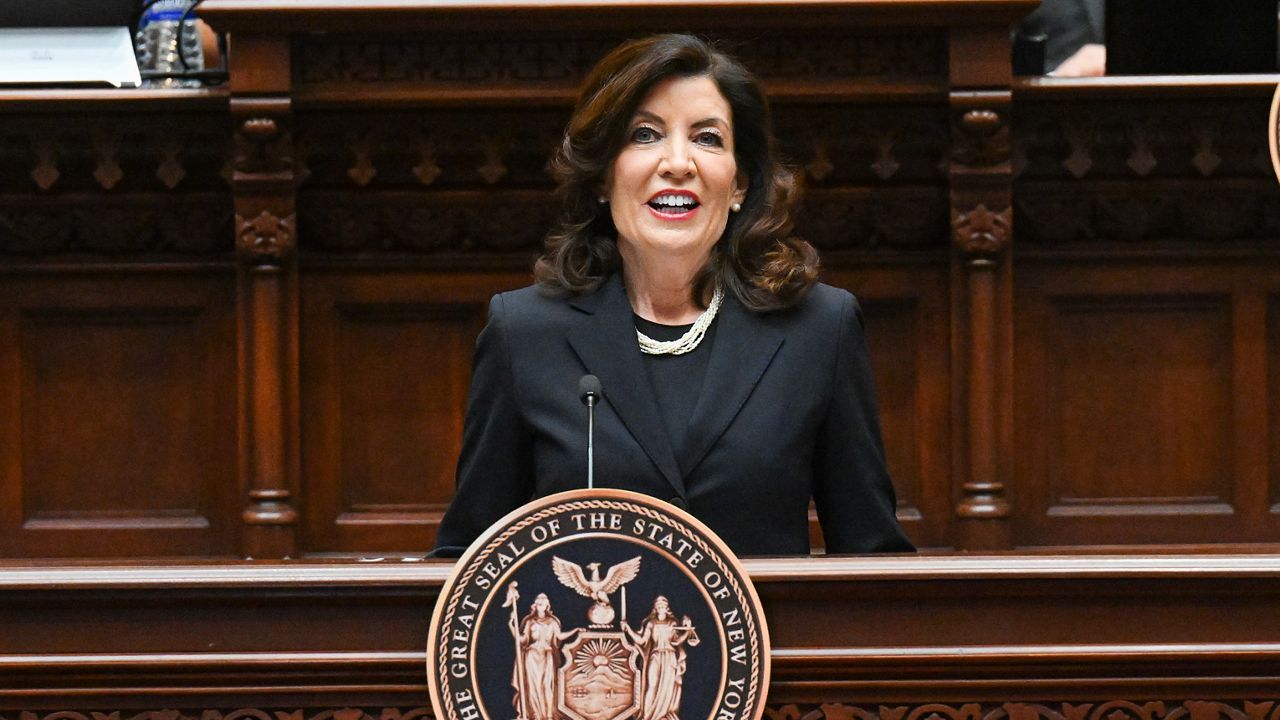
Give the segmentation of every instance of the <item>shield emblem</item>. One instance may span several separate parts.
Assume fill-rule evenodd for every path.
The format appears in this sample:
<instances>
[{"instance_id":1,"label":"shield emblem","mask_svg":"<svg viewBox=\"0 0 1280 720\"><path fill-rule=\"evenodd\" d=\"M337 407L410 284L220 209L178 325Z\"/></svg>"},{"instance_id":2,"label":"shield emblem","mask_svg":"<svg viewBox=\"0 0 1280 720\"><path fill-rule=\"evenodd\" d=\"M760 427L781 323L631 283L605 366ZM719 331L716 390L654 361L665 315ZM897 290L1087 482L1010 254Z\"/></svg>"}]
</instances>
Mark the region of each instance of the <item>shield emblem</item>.
<instances>
[{"instance_id":1,"label":"shield emblem","mask_svg":"<svg viewBox=\"0 0 1280 720\"><path fill-rule=\"evenodd\" d=\"M641 701L638 663L639 651L621 631L582 630L574 641L562 647L564 662L559 672L559 710L572 720L615 720L633 715L639 710Z\"/></svg>"}]
</instances>

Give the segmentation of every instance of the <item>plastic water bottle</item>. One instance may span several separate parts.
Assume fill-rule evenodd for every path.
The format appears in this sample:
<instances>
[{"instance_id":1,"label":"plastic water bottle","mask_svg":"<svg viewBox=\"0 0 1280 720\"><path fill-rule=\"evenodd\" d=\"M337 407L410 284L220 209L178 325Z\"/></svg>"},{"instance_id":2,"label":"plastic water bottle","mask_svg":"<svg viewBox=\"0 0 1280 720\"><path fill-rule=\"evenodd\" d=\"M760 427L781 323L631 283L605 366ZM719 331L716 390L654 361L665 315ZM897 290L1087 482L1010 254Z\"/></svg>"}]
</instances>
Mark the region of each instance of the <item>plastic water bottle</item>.
<instances>
[{"instance_id":1,"label":"plastic water bottle","mask_svg":"<svg viewBox=\"0 0 1280 720\"><path fill-rule=\"evenodd\" d=\"M204 70L203 51L194 13L188 14L184 23L183 16L195 0L159 0L146 7L139 21L135 42L137 59L144 86L155 87L198 87L201 83L197 77L180 77L186 73Z\"/></svg>"}]
</instances>

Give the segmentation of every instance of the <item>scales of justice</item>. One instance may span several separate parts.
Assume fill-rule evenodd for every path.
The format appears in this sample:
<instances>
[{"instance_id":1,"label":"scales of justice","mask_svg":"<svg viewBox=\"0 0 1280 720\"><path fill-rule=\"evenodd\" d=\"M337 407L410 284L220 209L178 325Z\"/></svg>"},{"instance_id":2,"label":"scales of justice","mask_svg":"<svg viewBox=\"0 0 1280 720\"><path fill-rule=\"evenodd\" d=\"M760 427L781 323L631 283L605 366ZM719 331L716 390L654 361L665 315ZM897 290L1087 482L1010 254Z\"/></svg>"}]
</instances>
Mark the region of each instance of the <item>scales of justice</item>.
<instances>
[{"instance_id":1,"label":"scales of justice","mask_svg":"<svg viewBox=\"0 0 1280 720\"><path fill-rule=\"evenodd\" d=\"M611 566L601 578L599 562L587 563L588 576L581 565L553 556L551 569L562 584L594 602L587 611L587 627L564 628L545 593L536 594L522 619L518 582L509 582L503 606L512 609L508 623L515 645L515 662L512 674L513 702L516 720L678 720L688 649L701 642L689 617L677 618L667 598L659 594L638 629L629 625L625 585L640 573L640 556ZM616 625L610 595L619 592L621 616Z\"/></svg>"}]
</instances>

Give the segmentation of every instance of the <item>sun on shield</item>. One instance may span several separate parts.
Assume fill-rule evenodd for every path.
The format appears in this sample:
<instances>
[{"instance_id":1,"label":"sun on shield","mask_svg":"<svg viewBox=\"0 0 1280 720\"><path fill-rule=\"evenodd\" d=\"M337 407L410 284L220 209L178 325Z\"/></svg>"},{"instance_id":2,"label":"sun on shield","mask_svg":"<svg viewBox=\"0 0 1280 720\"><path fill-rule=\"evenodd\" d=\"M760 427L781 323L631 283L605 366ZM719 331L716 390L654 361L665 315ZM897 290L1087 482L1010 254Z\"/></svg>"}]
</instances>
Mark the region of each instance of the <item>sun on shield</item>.
<instances>
[{"instance_id":1,"label":"sun on shield","mask_svg":"<svg viewBox=\"0 0 1280 720\"><path fill-rule=\"evenodd\" d=\"M639 710L641 701L638 663L639 651L622 632L584 630L570 643L563 647L564 662L559 671L559 710L572 720L615 720L633 715Z\"/></svg>"}]
</instances>

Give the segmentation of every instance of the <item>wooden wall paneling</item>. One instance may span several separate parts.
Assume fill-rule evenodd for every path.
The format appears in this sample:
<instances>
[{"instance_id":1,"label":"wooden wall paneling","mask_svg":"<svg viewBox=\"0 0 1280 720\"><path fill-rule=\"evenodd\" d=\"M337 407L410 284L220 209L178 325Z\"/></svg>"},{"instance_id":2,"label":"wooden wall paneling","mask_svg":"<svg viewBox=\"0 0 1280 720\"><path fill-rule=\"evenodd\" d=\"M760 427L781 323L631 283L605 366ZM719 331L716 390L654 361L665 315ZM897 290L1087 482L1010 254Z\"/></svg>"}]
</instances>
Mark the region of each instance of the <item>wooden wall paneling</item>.
<instances>
[{"instance_id":1,"label":"wooden wall paneling","mask_svg":"<svg viewBox=\"0 0 1280 720\"><path fill-rule=\"evenodd\" d=\"M1275 272L1248 262L1202 267L1150 262L1140 275L1091 263L1051 264L1024 262L1018 295L1019 309L1019 474L1027 484L1017 497L1028 506L1018 522L1017 542L1021 545L1106 545L1274 542L1274 527L1252 503L1264 494L1269 457L1261 445L1270 434L1265 413L1267 346L1262 339L1267 330L1259 287L1275 292Z\"/></svg>"},{"instance_id":2,"label":"wooden wall paneling","mask_svg":"<svg viewBox=\"0 0 1280 720\"><path fill-rule=\"evenodd\" d=\"M956 546L961 549L998 549L1011 547L1009 520L1012 513L1007 487L1012 475L1012 290L1013 268L1010 249L1013 238L1010 121L1012 95L1007 35L987 26L952 27L949 35L952 127L949 166L952 235L953 347L955 352L954 397L957 434L953 447L956 469L952 476L958 484L956 506Z\"/></svg>"},{"instance_id":3,"label":"wooden wall paneling","mask_svg":"<svg viewBox=\"0 0 1280 720\"><path fill-rule=\"evenodd\" d=\"M0 287L0 331L5 349L0 362L0 395L5 398L0 493L5 500L0 520L0 557L98 557L235 554L235 380L233 284L227 271L173 272L142 277L97 272L6 275Z\"/></svg>"},{"instance_id":4,"label":"wooden wall paneling","mask_svg":"<svg viewBox=\"0 0 1280 720\"><path fill-rule=\"evenodd\" d=\"M242 356L242 472L247 498L242 514L242 554L254 558L290 557L297 552L295 495L298 485L298 350L295 182L294 155L289 78L290 43L287 38L240 34L230 42L229 65L232 78L231 118L235 124L232 186L236 216L236 249L241 262L239 277L240 344Z\"/></svg>"},{"instance_id":5,"label":"wooden wall paneling","mask_svg":"<svg viewBox=\"0 0 1280 720\"><path fill-rule=\"evenodd\" d=\"M942 259L905 267L864 266L828 271L825 281L855 292L862 307L875 378L888 464L898 497L898 518L916 545L924 549L950 546L952 497L950 441L950 335L948 271Z\"/></svg>"},{"instance_id":6,"label":"wooden wall paneling","mask_svg":"<svg viewBox=\"0 0 1280 720\"><path fill-rule=\"evenodd\" d=\"M1267 442L1266 452L1268 459L1266 466L1267 478L1267 496L1264 506L1267 510L1268 530L1280 524L1280 292L1269 292L1267 296L1266 362L1267 366L1266 382Z\"/></svg>"},{"instance_id":7,"label":"wooden wall paneling","mask_svg":"<svg viewBox=\"0 0 1280 720\"><path fill-rule=\"evenodd\" d=\"M419 555L434 546L436 528L454 492L454 469L460 447L475 339L484 323L491 294L529 284L527 273L468 273L397 270L327 271L316 268L305 273L303 281L303 456L307 553L396 552Z\"/></svg>"},{"instance_id":8,"label":"wooden wall paneling","mask_svg":"<svg viewBox=\"0 0 1280 720\"><path fill-rule=\"evenodd\" d=\"M1019 88L1015 143L1021 271L1032 275L1018 290L1018 477L1034 491L1023 496L1035 509L1019 518L1019 542L1112 543L1275 542L1277 526L1266 511L1273 495L1267 478L1275 415L1270 411L1272 343L1265 318L1276 283L1275 237L1280 236L1280 195L1276 194L1264 134L1256 131L1275 85L1271 82L1242 76L1197 78L1156 87L1141 78L1105 78L1092 83L1027 79ZM1051 503L1048 483L1062 435L1061 411L1046 394L1046 369L1072 363L1054 354L1051 337L1083 333L1086 313L1057 311L1087 307L1097 310L1096 342L1082 339L1091 362L1099 364L1093 383L1075 388L1076 400L1089 396L1096 412L1115 395L1114 409L1094 421L1116 434L1099 441L1117 459L1116 495L1130 495L1141 485L1139 496L1109 501L1115 517L1100 528L1085 520L1066 525L1040 515ZM1087 433L1107 435L1097 427L1076 427L1069 445L1079 451ZM1185 400L1158 412L1142 399L1179 397ZM1195 435L1186 449L1170 448L1170 434ZM1183 505L1168 500L1180 486L1189 493ZM1093 476L1096 485L1109 469L1069 471ZM1208 493L1197 507L1190 487ZM1117 332L1111 323L1131 325L1130 336ZM1154 477L1148 468L1165 467L1167 477ZM1187 323L1174 322L1180 308L1189 315ZM1146 515L1136 511L1150 495Z\"/></svg>"},{"instance_id":9,"label":"wooden wall paneling","mask_svg":"<svg viewBox=\"0 0 1280 720\"><path fill-rule=\"evenodd\" d=\"M1259 273L1258 281L1232 287L1231 330L1231 390L1230 443L1233 484L1232 490L1234 510L1241 519L1245 541L1267 543L1280 542L1280 527L1269 510L1272 420L1268 416L1270 398L1276 386L1268 378L1268 364L1277 347L1269 339L1268 298L1280 290L1280 272Z\"/></svg>"}]
</instances>

